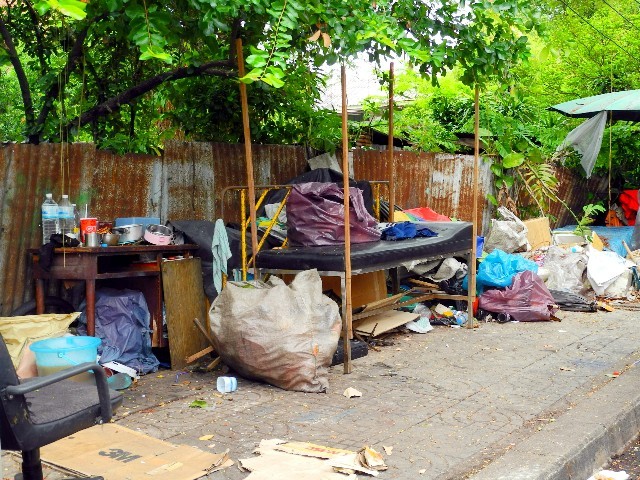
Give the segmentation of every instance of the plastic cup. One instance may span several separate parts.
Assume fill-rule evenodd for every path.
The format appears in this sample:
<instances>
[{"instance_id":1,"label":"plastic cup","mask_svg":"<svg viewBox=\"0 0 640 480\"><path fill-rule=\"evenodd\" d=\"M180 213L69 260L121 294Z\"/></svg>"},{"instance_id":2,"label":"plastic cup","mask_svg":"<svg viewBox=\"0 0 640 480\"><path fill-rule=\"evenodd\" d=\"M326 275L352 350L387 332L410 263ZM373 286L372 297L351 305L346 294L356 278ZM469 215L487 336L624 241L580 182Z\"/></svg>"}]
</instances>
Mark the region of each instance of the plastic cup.
<instances>
[{"instance_id":1,"label":"plastic cup","mask_svg":"<svg viewBox=\"0 0 640 480\"><path fill-rule=\"evenodd\" d=\"M85 235L88 233L97 233L97 218L80 218L80 225L81 241L85 244Z\"/></svg>"},{"instance_id":2,"label":"plastic cup","mask_svg":"<svg viewBox=\"0 0 640 480\"><path fill-rule=\"evenodd\" d=\"M217 378L217 390L221 393L229 393L237 390L237 379L234 377L228 377L222 376Z\"/></svg>"}]
</instances>

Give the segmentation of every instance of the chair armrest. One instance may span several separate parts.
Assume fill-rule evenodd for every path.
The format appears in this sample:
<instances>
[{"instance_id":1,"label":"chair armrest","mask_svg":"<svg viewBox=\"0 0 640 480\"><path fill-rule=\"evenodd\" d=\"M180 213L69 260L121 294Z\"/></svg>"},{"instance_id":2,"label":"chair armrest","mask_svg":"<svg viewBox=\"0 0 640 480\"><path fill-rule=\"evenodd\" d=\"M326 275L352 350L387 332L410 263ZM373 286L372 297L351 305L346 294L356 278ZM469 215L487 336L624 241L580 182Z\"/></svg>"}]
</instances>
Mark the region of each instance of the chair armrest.
<instances>
[{"instance_id":1,"label":"chair armrest","mask_svg":"<svg viewBox=\"0 0 640 480\"><path fill-rule=\"evenodd\" d=\"M95 378L101 410L101 417L104 422L110 422L112 415L112 409L108 385L106 375L103 368L96 363L86 362L43 377L35 377L27 382L16 385L7 386L2 393L8 395L23 395L82 373L92 370Z\"/></svg>"}]
</instances>

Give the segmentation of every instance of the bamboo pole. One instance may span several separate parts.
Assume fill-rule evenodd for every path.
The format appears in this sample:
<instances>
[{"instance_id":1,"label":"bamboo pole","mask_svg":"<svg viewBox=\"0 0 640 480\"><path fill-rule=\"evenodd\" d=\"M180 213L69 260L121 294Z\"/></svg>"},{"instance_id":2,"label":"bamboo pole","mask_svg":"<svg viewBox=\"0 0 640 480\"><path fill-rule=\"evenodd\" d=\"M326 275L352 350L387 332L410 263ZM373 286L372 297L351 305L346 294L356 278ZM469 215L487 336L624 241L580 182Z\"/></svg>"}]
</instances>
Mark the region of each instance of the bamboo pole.
<instances>
[{"instance_id":1,"label":"bamboo pole","mask_svg":"<svg viewBox=\"0 0 640 480\"><path fill-rule=\"evenodd\" d=\"M391 61L389 71L389 98L388 113L389 117L388 128L388 167L389 189L389 209L388 222L394 222L395 200L395 175L394 152L394 147L393 143L394 138L393 133L394 128L393 121L394 83L394 63Z\"/></svg>"},{"instance_id":2,"label":"bamboo pole","mask_svg":"<svg viewBox=\"0 0 640 480\"><path fill-rule=\"evenodd\" d=\"M473 307L476 297L476 267L478 223L478 206L479 174L479 87L476 83L475 89L474 102L474 159L473 182L473 200L472 223L472 239L471 256L469 268L468 296L469 300L468 311L468 319L466 323L467 328L473 328L474 323L473 318Z\"/></svg>"},{"instance_id":3,"label":"bamboo pole","mask_svg":"<svg viewBox=\"0 0 640 480\"><path fill-rule=\"evenodd\" d=\"M247 180L251 228L252 254L255 258L258 250L255 203L255 191L254 174L251 145L247 95L246 86L243 82L239 82L245 146L245 159ZM239 37L236 41L236 48L239 78L244 77L245 71L242 45L242 41ZM257 278L256 262L253 263L254 271L254 279Z\"/></svg>"},{"instance_id":4,"label":"bamboo pole","mask_svg":"<svg viewBox=\"0 0 640 480\"><path fill-rule=\"evenodd\" d=\"M346 78L344 63L341 67L342 109L342 159L344 202L344 234L345 244L344 248L345 252L344 256L345 272L345 289L344 293L346 300L343 304L346 307L342 313L343 318L344 372L346 374L351 373L352 369L351 360L351 347L350 340L353 336L352 325L351 265L350 246L350 219L349 208L350 204L349 189L349 159L347 113Z\"/></svg>"}]
</instances>

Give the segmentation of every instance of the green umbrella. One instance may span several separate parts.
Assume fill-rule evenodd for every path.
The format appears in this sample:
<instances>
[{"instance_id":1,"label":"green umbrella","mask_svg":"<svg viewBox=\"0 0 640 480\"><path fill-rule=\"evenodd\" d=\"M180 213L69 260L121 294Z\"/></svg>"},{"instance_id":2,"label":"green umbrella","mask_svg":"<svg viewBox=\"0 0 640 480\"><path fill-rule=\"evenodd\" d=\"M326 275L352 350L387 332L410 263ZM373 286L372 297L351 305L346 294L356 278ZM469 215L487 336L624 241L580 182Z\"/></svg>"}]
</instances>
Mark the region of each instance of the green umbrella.
<instances>
[{"instance_id":1,"label":"green umbrella","mask_svg":"<svg viewBox=\"0 0 640 480\"><path fill-rule=\"evenodd\" d=\"M613 121L619 120L632 121L636 122L640 121L640 90L626 90L588 97L576 99L549 107L549 110L555 111L571 117L590 118L603 111L610 112L607 117L611 116Z\"/></svg>"}]
</instances>

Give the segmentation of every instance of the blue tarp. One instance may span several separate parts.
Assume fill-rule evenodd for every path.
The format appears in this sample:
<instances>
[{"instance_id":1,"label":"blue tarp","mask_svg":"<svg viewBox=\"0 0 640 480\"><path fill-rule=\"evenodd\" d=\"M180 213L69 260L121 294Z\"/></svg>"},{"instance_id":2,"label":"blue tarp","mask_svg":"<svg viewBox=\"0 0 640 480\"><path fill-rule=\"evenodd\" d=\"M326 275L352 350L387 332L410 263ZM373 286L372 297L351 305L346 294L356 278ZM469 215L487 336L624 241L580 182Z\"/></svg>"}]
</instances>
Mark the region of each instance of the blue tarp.
<instances>
[{"instance_id":1,"label":"blue tarp","mask_svg":"<svg viewBox=\"0 0 640 480\"><path fill-rule=\"evenodd\" d=\"M626 257L627 253L622 242L625 241L630 247L634 226L611 227L603 226L590 226L589 228L599 236L608 247L609 250L613 251L622 257ZM573 231L577 227L574 225L568 225L563 227L554 229L554 231Z\"/></svg>"}]
</instances>

